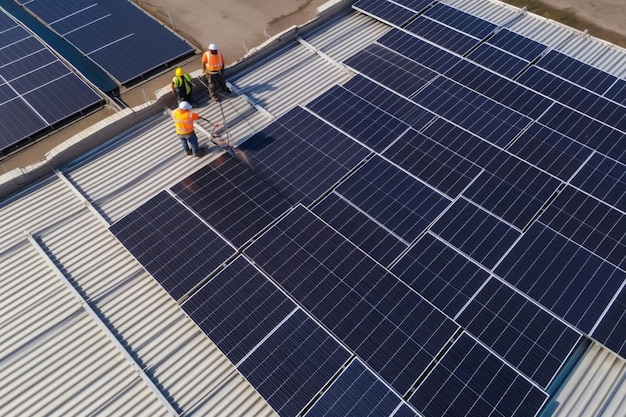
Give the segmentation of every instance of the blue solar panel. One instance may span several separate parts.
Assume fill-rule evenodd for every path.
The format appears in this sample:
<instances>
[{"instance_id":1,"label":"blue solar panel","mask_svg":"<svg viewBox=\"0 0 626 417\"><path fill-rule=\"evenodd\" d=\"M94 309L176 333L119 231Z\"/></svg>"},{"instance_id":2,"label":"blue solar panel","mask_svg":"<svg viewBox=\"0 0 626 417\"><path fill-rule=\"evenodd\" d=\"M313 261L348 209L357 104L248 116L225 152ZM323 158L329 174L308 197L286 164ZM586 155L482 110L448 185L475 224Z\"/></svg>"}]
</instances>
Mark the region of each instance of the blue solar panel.
<instances>
[{"instance_id":1,"label":"blue solar panel","mask_svg":"<svg viewBox=\"0 0 626 417\"><path fill-rule=\"evenodd\" d=\"M571 181L571 184L622 211L626 213L626 165L596 153L583 165L582 168Z\"/></svg>"},{"instance_id":2,"label":"blue solar panel","mask_svg":"<svg viewBox=\"0 0 626 417\"><path fill-rule=\"evenodd\" d=\"M432 227L431 231L488 268L493 268L519 236L520 232L466 200L462 198L454 203L437 221Z\"/></svg>"},{"instance_id":3,"label":"blue solar panel","mask_svg":"<svg viewBox=\"0 0 626 417\"><path fill-rule=\"evenodd\" d=\"M370 152L360 144L302 108L296 107L242 144L236 150L238 157L275 188L292 204L302 201L307 205L323 194L367 156Z\"/></svg>"},{"instance_id":4,"label":"blue solar panel","mask_svg":"<svg viewBox=\"0 0 626 417\"><path fill-rule=\"evenodd\" d=\"M102 105L104 100L54 55L47 47L4 12L0 12L0 88L0 124L11 127L4 129L0 139L0 151L10 151L46 132L52 130L63 122Z\"/></svg>"},{"instance_id":5,"label":"blue solar panel","mask_svg":"<svg viewBox=\"0 0 626 417\"><path fill-rule=\"evenodd\" d=\"M400 397L392 391L372 372L365 367L357 358L352 362L323 394L305 415L305 417L379 417L392 416L397 407L403 402Z\"/></svg>"},{"instance_id":6,"label":"blue solar panel","mask_svg":"<svg viewBox=\"0 0 626 417\"><path fill-rule=\"evenodd\" d=\"M351 92L339 86L335 86L308 104L307 107L338 128L367 146L380 153L410 127L393 116Z\"/></svg>"},{"instance_id":7,"label":"blue solar panel","mask_svg":"<svg viewBox=\"0 0 626 417\"><path fill-rule=\"evenodd\" d=\"M300 205L295 210L278 222L245 250L246 254L316 318L383 379L403 395L410 389L458 329L455 323L356 247Z\"/></svg>"},{"instance_id":8,"label":"blue solar panel","mask_svg":"<svg viewBox=\"0 0 626 417\"><path fill-rule=\"evenodd\" d=\"M593 328L614 295L626 279L626 273L618 269L540 222L536 222L522 237L495 270L497 274L539 303L583 332L587 333Z\"/></svg>"},{"instance_id":9,"label":"blue solar panel","mask_svg":"<svg viewBox=\"0 0 626 417\"><path fill-rule=\"evenodd\" d=\"M396 411L392 416L393 417L421 417L407 405L403 403Z\"/></svg>"},{"instance_id":10,"label":"blue solar panel","mask_svg":"<svg viewBox=\"0 0 626 417\"><path fill-rule=\"evenodd\" d=\"M108 228L118 239L176 301L184 296L225 261L236 251L204 223L189 211L167 192L163 191L112 225Z\"/></svg>"},{"instance_id":11,"label":"blue solar panel","mask_svg":"<svg viewBox=\"0 0 626 417\"><path fill-rule=\"evenodd\" d=\"M369 255L385 266L389 265L408 247L407 243L387 230L356 207L335 193L331 193L327 196L313 208L313 212L319 216Z\"/></svg>"},{"instance_id":12,"label":"blue solar panel","mask_svg":"<svg viewBox=\"0 0 626 417\"><path fill-rule=\"evenodd\" d=\"M563 106L557 103L549 109L538 121L555 130L621 162L626 163L626 135L619 131L601 123L583 114Z\"/></svg>"},{"instance_id":13,"label":"blue solar panel","mask_svg":"<svg viewBox=\"0 0 626 417\"><path fill-rule=\"evenodd\" d=\"M522 132L518 138L507 150L528 162L553 175L565 181L572 177L584 163L592 152L592 150L573 140L538 123L534 123L526 130Z\"/></svg>"},{"instance_id":14,"label":"blue solar panel","mask_svg":"<svg viewBox=\"0 0 626 417\"><path fill-rule=\"evenodd\" d=\"M451 317L455 316L466 304L489 277L489 273L463 255L430 234L424 234L393 267L391 271L420 294Z\"/></svg>"},{"instance_id":15,"label":"blue solar panel","mask_svg":"<svg viewBox=\"0 0 626 417\"><path fill-rule=\"evenodd\" d=\"M439 3L427 11L424 15L471 35L480 39L484 38L494 31L498 26L492 23L449 6L441 3Z\"/></svg>"},{"instance_id":16,"label":"blue solar panel","mask_svg":"<svg viewBox=\"0 0 626 417\"><path fill-rule=\"evenodd\" d=\"M626 325L626 288L622 288L607 310L592 333L592 337L609 348L624 358L626 358L626 338L624 335L624 329Z\"/></svg>"},{"instance_id":17,"label":"blue solar panel","mask_svg":"<svg viewBox=\"0 0 626 417\"><path fill-rule=\"evenodd\" d=\"M436 117L431 113L398 94L360 75L356 75L343 85L344 88L376 106L383 109L388 113L394 116L405 123L416 129L420 129Z\"/></svg>"},{"instance_id":18,"label":"blue solar panel","mask_svg":"<svg viewBox=\"0 0 626 417\"><path fill-rule=\"evenodd\" d=\"M395 51L412 60L440 73L444 72L463 61L461 58L439 47L418 38L412 35L396 29L392 29L380 38L377 42Z\"/></svg>"},{"instance_id":19,"label":"blue solar panel","mask_svg":"<svg viewBox=\"0 0 626 417\"><path fill-rule=\"evenodd\" d=\"M442 211L450 204L450 200L425 185L413 177L376 155L348 178L337 188L337 192L363 211L408 242L415 240Z\"/></svg>"},{"instance_id":20,"label":"blue solar panel","mask_svg":"<svg viewBox=\"0 0 626 417\"><path fill-rule=\"evenodd\" d=\"M186 178L171 188L180 199L237 246L241 246L280 215L290 208L290 204L274 189L257 176L242 163L228 154L224 154L203 168Z\"/></svg>"},{"instance_id":21,"label":"blue solar panel","mask_svg":"<svg viewBox=\"0 0 626 417\"><path fill-rule=\"evenodd\" d=\"M543 172L523 161L502 152L485 166L485 170L469 187L462 195L471 200L520 229L524 229L538 213L555 192L561 181Z\"/></svg>"},{"instance_id":22,"label":"blue solar panel","mask_svg":"<svg viewBox=\"0 0 626 417\"><path fill-rule=\"evenodd\" d=\"M125 84L147 73L182 57L194 53L194 48L157 21L147 15L131 2L123 0L109 0L100 3L75 0L61 2L54 0L32 0L27 2L22 1L23 6L48 25L61 36L108 72L121 84Z\"/></svg>"},{"instance_id":23,"label":"blue solar panel","mask_svg":"<svg viewBox=\"0 0 626 417\"><path fill-rule=\"evenodd\" d=\"M406 25L405 29L446 49L454 52L460 55L464 55L471 51L479 43L479 39L463 33L430 19L426 17L420 17Z\"/></svg>"},{"instance_id":24,"label":"blue solar panel","mask_svg":"<svg viewBox=\"0 0 626 417\"><path fill-rule=\"evenodd\" d=\"M580 334L522 295L492 277L456 319L466 330L492 349L514 367L545 389L550 385L572 353L581 338Z\"/></svg>"},{"instance_id":25,"label":"blue solar panel","mask_svg":"<svg viewBox=\"0 0 626 417\"><path fill-rule=\"evenodd\" d=\"M532 121L528 118L506 107L499 103L481 95L451 80L441 78L437 78L420 91L412 100L446 119L455 123L484 139L500 147L504 147L526 126Z\"/></svg>"},{"instance_id":26,"label":"blue solar panel","mask_svg":"<svg viewBox=\"0 0 626 417\"><path fill-rule=\"evenodd\" d=\"M500 30L487 40L487 43L491 44L515 55L527 61L533 61L543 53L547 48L547 46L531 39L510 31L502 27Z\"/></svg>"},{"instance_id":27,"label":"blue solar panel","mask_svg":"<svg viewBox=\"0 0 626 417\"><path fill-rule=\"evenodd\" d=\"M392 25L401 26L418 14L414 11L385 0L359 0L353 4L353 8L371 15L384 22L386 22Z\"/></svg>"},{"instance_id":28,"label":"blue solar panel","mask_svg":"<svg viewBox=\"0 0 626 417\"><path fill-rule=\"evenodd\" d=\"M485 43L479 46L467 56L467 58L492 70L508 78L512 79L524 69L530 63L513 55Z\"/></svg>"},{"instance_id":29,"label":"blue solar panel","mask_svg":"<svg viewBox=\"0 0 626 417\"><path fill-rule=\"evenodd\" d=\"M220 272L182 304L182 308L189 316L234 364L238 363L266 337L296 308L295 304L260 272L243 258L239 257Z\"/></svg>"},{"instance_id":30,"label":"blue solar panel","mask_svg":"<svg viewBox=\"0 0 626 417\"><path fill-rule=\"evenodd\" d=\"M432 4L437 0L394 0L395 3L399 4L417 12L421 12L428 8Z\"/></svg>"},{"instance_id":31,"label":"blue solar panel","mask_svg":"<svg viewBox=\"0 0 626 417\"><path fill-rule=\"evenodd\" d=\"M303 409L334 376L350 357L350 353L302 311L298 309L277 329L254 350L237 368L268 402L280 416L297 416Z\"/></svg>"},{"instance_id":32,"label":"blue solar panel","mask_svg":"<svg viewBox=\"0 0 626 417\"><path fill-rule=\"evenodd\" d=\"M387 149L383 155L409 172L452 198L458 196L478 175L481 171L481 167L424 135L410 129Z\"/></svg>"},{"instance_id":33,"label":"blue solar panel","mask_svg":"<svg viewBox=\"0 0 626 417\"><path fill-rule=\"evenodd\" d=\"M503 417L528 417L537 416L548 398L546 393L534 385L465 333L463 333L408 401L426 416Z\"/></svg>"},{"instance_id":34,"label":"blue solar panel","mask_svg":"<svg viewBox=\"0 0 626 417\"><path fill-rule=\"evenodd\" d=\"M560 78L542 69L534 67L530 67L518 79L521 83L589 116L605 123L622 131L626 131L626 113L623 106L586 90L571 82Z\"/></svg>"},{"instance_id":35,"label":"blue solar panel","mask_svg":"<svg viewBox=\"0 0 626 417\"><path fill-rule=\"evenodd\" d=\"M352 67L357 71L406 97L410 97L426 84L430 80L437 76L436 73L420 64L412 61L395 52L383 47L379 45L373 44L344 61L345 64Z\"/></svg>"},{"instance_id":36,"label":"blue solar panel","mask_svg":"<svg viewBox=\"0 0 626 417\"><path fill-rule=\"evenodd\" d=\"M424 134L458 154L463 156L480 166L484 167L490 163L501 151L496 147L469 132L462 129L443 119L439 118L422 131Z\"/></svg>"},{"instance_id":37,"label":"blue solar panel","mask_svg":"<svg viewBox=\"0 0 626 417\"><path fill-rule=\"evenodd\" d=\"M604 94L616 81L617 77L568 56L555 50L551 50L536 63L536 65L552 73L560 76L576 84L586 88L600 95Z\"/></svg>"},{"instance_id":38,"label":"blue solar panel","mask_svg":"<svg viewBox=\"0 0 626 417\"><path fill-rule=\"evenodd\" d=\"M606 97L615 101L623 105L626 105L626 80L622 79L617 79L614 84L606 91L605 95Z\"/></svg>"},{"instance_id":39,"label":"blue solar panel","mask_svg":"<svg viewBox=\"0 0 626 417\"><path fill-rule=\"evenodd\" d=\"M567 185L546 209L540 220L548 226L606 260L621 268L626 270L626 217L623 213L572 187Z\"/></svg>"}]
</instances>

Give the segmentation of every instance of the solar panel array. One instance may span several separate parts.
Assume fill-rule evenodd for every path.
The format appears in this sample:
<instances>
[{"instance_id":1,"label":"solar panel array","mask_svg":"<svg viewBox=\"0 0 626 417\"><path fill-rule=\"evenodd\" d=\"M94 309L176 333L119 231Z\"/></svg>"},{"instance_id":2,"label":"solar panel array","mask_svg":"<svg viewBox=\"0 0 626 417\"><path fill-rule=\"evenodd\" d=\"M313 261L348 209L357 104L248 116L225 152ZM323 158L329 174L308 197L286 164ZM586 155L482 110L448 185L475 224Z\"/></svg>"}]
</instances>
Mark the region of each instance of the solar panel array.
<instances>
[{"instance_id":1,"label":"solar panel array","mask_svg":"<svg viewBox=\"0 0 626 417\"><path fill-rule=\"evenodd\" d=\"M147 15L130 1L122 0L109 0L105 2L81 1L30 0L18 2L24 7L97 64L121 84L125 85L156 69L165 69L169 63L194 53L195 48L174 34L157 21Z\"/></svg>"},{"instance_id":2,"label":"solar panel array","mask_svg":"<svg viewBox=\"0 0 626 417\"><path fill-rule=\"evenodd\" d=\"M0 136L0 152L12 150L21 143L49 130L71 117L104 104L104 100L91 88L54 55L44 44L4 11L0 11L0 123L6 127Z\"/></svg>"},{"instance_id":3,"label":"solar panel array","mask_svg":"<svg viewBox=\"0 0 626 417\"><path fill-rule=\"evenodd\" d=\"M474 416L536 416L541 414L573 353L588 336L626 358L625 314L626 284L623 195L625 166L617 142L624 139L620 81L577 61L546 52L546 46L437 2L361 0L353 6L395 27L377 41L344 61L357 74L343 85L336 85L304 107L294 108L238 147L156 197L110 228L140 261L149 252L173 267L152 274L281 415ZM533 88L532 68L577 96L589 95L587 102L613 111L613 116L585 113L563 101L567 91L548 93ZM195 239L207 254L196 266L197 276L185 270L179 239ZM596 129L581 133L570 127L573 119L591 123ZM183 291L169 288L167 282L188 282ZM156 207L177 226L171 229L152 207Z\"/></svg>"}]
</instances>

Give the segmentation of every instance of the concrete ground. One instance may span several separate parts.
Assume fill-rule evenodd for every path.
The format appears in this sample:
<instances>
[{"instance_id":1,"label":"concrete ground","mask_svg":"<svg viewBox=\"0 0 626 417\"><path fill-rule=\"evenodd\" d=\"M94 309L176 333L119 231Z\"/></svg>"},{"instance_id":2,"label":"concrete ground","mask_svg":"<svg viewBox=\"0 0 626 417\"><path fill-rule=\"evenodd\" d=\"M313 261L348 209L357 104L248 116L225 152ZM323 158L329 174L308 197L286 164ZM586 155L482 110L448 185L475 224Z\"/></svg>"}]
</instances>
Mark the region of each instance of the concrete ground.
<instances>
[{"instance_id":1,"label":"concrete ground","mask_svg":"<svg viewBox=\"0 0 626 417\"><path fill-rule=\"evenodd\" d=\"M228 65L246 55L247 51L261 44L269 37L273 36L294 25L300 25L315 17L318 7L328 0L187 0L183 3L179 0L132 0L138 5L195 46L200 54L208 47L209 43L216 42L224 55ZM541 0L546 4L573 12L580 18L604 27L626 37L626 0ZM69 137L113 113L114 109L106 108L78 122L10 157L0 161L0 174L45 159L45 153ZM128 106L133 107L153 99L156 91L168 85L173 75L171 70L163 74L134 87L122 93L122 99ZM198 55L182 64L186 71L191 72L200 69L200 55Z\"/></svg>"}]
</instances>

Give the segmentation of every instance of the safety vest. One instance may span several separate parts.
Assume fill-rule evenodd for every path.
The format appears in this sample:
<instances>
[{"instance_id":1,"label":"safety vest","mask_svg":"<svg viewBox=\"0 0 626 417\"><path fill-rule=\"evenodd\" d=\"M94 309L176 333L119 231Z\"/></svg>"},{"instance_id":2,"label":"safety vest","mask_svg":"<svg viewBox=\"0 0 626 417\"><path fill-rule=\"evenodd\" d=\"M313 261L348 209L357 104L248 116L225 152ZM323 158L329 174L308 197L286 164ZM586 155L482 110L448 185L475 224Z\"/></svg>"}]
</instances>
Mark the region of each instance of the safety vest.
<instances>
[{"instance_id":1,"label":"safety vest","mask_svg":"<svg viewBox=\"0 0 626 417\"><path fill-rule=\"evenodd\" d=\"M175 88L180 88L184 85L185 89L183 90L187 93L191 93L192 86L191 82L192 82L191 78L189 74L184 74L183 76L179 77L180 76L175 76L172 81L172 85L173 84Z\"/></svg>"},{"instance_id":2,"label":"safety vest","mask_svg":"<svg viewBox=\"0 0 626 417\"><path fill-rule=\"evenodd\" d=\"M194 132L193 121L199 119L199 115L188 110L177 109L172 112L172 117L174 121L177 134L182 135L190 134Z\"/></svg>"},{"instance_id":3,"label":"safety vest","mask_svg":"<svg viewBox=\"0 0 626 417\"><path fill-rule=\"evenodd\" d=\"M224 59L222 53L218 51L218 52L214 54L210 51L206 51L203 56L202 60L206 72L218 72L222 70L225 64Z\"/></svg>"}]
</instances>

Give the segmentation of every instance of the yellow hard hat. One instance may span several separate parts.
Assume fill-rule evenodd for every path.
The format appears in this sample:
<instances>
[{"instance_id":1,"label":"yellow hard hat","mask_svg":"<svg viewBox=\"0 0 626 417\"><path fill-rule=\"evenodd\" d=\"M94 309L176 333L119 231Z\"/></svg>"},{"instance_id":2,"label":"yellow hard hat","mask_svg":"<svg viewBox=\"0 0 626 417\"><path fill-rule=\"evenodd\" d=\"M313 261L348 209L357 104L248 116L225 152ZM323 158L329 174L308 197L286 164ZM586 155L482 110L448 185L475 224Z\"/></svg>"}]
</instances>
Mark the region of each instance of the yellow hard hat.
<instances>
[{"instance_id":1,"label":"yellow hard hat","mask_svg":"<svg viewBox=\"0 0 626 417\"><path fill-rule=\"evenodd\" d=\"M176 68L175 73L176 76L180 76L179 77L184 75L184 71L181 67L177 67L179 68Z\"/></svg>"}]
</instances>

